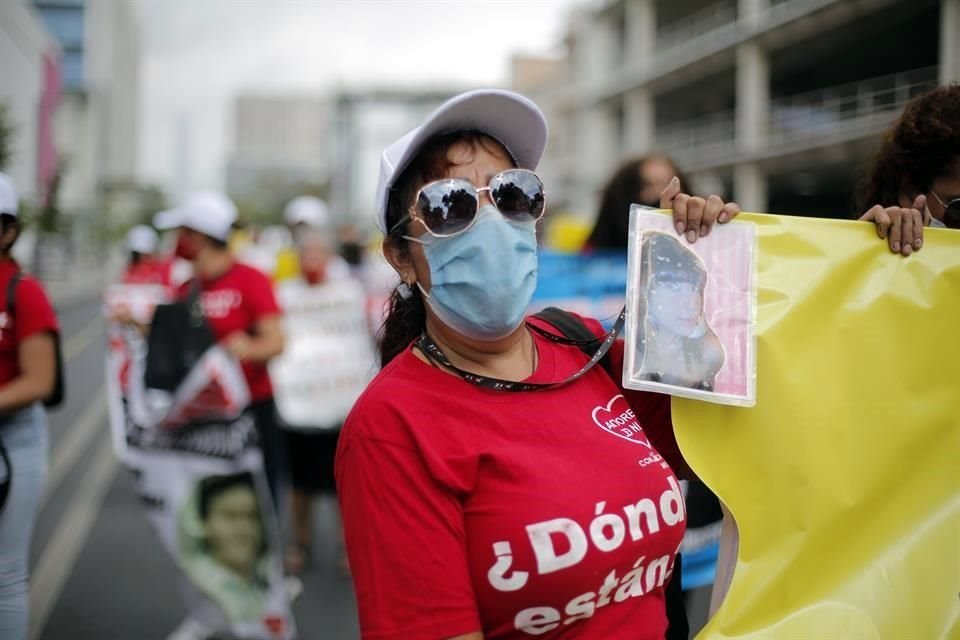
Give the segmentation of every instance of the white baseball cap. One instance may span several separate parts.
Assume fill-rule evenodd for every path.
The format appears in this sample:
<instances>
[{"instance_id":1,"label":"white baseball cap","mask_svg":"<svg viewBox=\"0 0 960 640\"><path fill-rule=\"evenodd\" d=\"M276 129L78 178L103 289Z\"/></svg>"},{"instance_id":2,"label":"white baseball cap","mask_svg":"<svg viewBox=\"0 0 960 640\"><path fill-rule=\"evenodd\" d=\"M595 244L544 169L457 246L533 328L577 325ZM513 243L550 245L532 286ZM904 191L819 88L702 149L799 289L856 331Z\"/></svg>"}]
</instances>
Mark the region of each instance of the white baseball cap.
<instances>
[{"instance_id":1,"label":"white baseball cap","mask_svg":"<svg viewBox=\"0 0 960 640\"><path fill-rule=\"evenodd\" d=\"M180 205L172 209L160 212L154 218L154 227L163 230L185 227L224 242L229 239L233 225L237 219L237 210L233 202L223 193L215 191L201 191L191 195Z\"/></svg>"},{"instance_id":2,"label":"white baseball cap","mask_svg":"<svg viewBox=\"0 0 960 640\"><path fill-rule=\"evenodd\" d=\"M327 225L329 217L327 206L323 200L312 196L304 195L292 199L286 206L284 210L284 218L287 224L292 226L299 223L303 223L312 228L321 228Z\"/></svg>"},{"instance_id":3,"label":"white baseball cap","mask_svg":"<svg viewBox=\"0 0 960 640\"><path fill-rule=\"evenodd\" d=\"M138 225L131 228L128 232L126 238L126 245L129 251L135 252L141 254L151 254L155 252L158 244L158 235L151 227L144 225Z\"/></svg>"},{"instance_id":4,"label":"white baseball cap","mask_svg":"<svg viewBox=\"0 0 960 640\"><path fill-rule=\"evenodd\" d=\"M548 130L545 117L537 105L522 95L505 90L481 89L463 93L452 98L438 108L418 127L409 132L385 149L381 156L379 177L376 195L376 225L384 233L388 233L386 218L389 193L396 179L416 156L423 144L436 135L458 131L474 130L493 137L503 145L520 168L532 170L536 168L546 147Z\"/></svg>"},{"instance_id":5,"label":"white baseball cap","mask_svg":"<svg viewBox=\"0 0 960 640\"><path fill-rule=\"evenodd\" d=\"M11 178L6 173L0 173L0 212L14 216L18 216L18 195L14 184Z\"/></svg>"}]
</instances>

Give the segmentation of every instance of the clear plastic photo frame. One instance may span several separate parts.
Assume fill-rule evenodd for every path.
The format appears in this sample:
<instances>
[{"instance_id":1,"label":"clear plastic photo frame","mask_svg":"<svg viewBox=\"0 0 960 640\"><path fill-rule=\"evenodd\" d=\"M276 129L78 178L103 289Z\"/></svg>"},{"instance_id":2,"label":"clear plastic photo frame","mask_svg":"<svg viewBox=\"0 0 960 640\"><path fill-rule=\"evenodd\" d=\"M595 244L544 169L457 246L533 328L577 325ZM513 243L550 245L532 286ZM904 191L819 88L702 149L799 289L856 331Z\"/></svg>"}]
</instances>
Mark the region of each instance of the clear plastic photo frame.
<instances>
[{"instance_id":1,"label":"clear plastic photo frame","mask_svg":"<svg viewBox=\"0 0 960 640\"><path fill-rule=\"evenodd\" d=\"M633 205L631 209L628 253L627 306L623 383L626 388L649 391L721 404L749 407L756 403L756 344L755 340L758 238L755 224L735 220L727 224L714 226L709 235L692 244L676 233L670 213Z\"/></svg>"}]
</instances>

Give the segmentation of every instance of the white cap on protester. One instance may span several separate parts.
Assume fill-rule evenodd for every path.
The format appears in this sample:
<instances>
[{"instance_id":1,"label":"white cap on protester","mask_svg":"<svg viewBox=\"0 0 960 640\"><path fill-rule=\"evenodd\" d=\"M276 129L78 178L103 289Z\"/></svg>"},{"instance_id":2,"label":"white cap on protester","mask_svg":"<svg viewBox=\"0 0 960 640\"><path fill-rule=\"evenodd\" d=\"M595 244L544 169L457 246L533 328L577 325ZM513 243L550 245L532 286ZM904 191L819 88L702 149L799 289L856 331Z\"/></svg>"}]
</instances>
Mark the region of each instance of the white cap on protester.
<instances>
[{"instance_id":1,"label":"white cap on protester","mask_svg":"<svg viewBox=\"0 0 960 640\"><path fill-rule=\"evenodd\" d=\"M475 130L495 138L505 147L520 168L532 170L536 168L546 147L548 130L545 117L536 104L520 94L502 90L484 89L471 91L455 96L442 105L417 128L409 132L384 150L381 156L379 177L376 196L376 225L384 233L388 233L386 218L389 193L396 179L416 156L424 142L435 135L466 130Z\"/></svg>"},{"instance_id":2,"label":"white cap on protester","mask_svg":"<svg viewBox=\"0 0 960 640\"><path fill-rule=\"evenodd\" d=\"M14 184L11 178L6 173L0 173L0 213L18 216L18 195Z\"/></svg>"},{"instance_id":3,"label":"white cap on protester","mask_svg":"<svg viewBox=\"0 0 960 640\"><path fill-rule=\"evenodd\" d=\"M326 203L321 199L311 196L304 195L295 198L288 202L284 210L284 218L287 224L292 226L299 223L303 223L312 228L322 228L328 224L329 216Z\"/></svg>"},{"instance_id":4,"label":"white cap on protester","mask_svg":"<svg viewBox=\"0 0 960 640\"><path fill-rule=\"evenodd\" d=\"M144 225L137 225L129 230L126 237L126 244L129 251L135 252L141 254L152 254L156 251L158 244L158 235L151 227Z\"/></svg>"},{"instance_id":5,"label":"white cap on protester","mask_svg":"<svg viewBox=\"0 0 960 640\"><path fill-rule=\"evenodd\" d=\"M163 230L185 227L224 242L229 239L233 225L237 219L237 209L231 200L222 193L214 191L202 191L190 195L183 203L172 209L160 212L154 218L154 227Z\"/></svg>"}]
</instances>

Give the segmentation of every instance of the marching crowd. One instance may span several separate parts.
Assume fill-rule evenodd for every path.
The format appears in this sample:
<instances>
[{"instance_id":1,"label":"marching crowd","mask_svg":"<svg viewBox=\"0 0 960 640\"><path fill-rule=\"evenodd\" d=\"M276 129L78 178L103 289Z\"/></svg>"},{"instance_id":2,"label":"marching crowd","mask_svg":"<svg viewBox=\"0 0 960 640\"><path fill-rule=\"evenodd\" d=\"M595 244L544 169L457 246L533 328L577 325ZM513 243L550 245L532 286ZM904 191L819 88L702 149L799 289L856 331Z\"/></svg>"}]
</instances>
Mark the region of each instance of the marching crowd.
<instances>
[{"instance_id":1,"label":"marching crowd","mask_svg":"<svg viewBox=\"0 0 960 640\"><path fill-rule=\"evenodd\" d=\"M189 531L211 558L180 565L189 580L196 567L222 566L223 580L185 592L193 600L205 594L220 617L189 619L170 638L293 637L295 626L273 624L270 615L288 615L295 582L283 580L284 607L272 609L251 592L222 599L213 591L270 581L271 573L244 569L283 530L282 573L293 577L310 565L313 497L335 490L342 510L343 573L352 577L364 639L480 640L484 638L687 638L677 552L688 528L720 522L723 507L689 469L674 438L669 396L624 388L618 376L624 356L624 343L593 319L566 313L563 322L528 315L537 277L540 226L549 214L548 189L535 172L547 142L547 121L533 101L512 92L480 89L455 96L383 151L372 216L388 267L366 251L353 227L336 234L324 202L305 195L289 202L284 225L254 233L240 225L235 205L222 192L198 192L125 236L129 259L119 285L164 290L154 321L121 304L109 308L109 322L143 341L140 376L173 396L208 348L218 346L241 371L248 395L242 412L253 424L249 445L262 455L262 466L202 476L191 493L192 520L179 516L179 541ZM26 638L29 542L47 468L46 406L55 406L63 395L57 317L40 283L23 272L10 253L20 231L17 193L11 180L0 173L0 612L0 638ZM923 248L925 227L960 228L960 85L937 87L912 101L886 134L858 195L858 219L871 222L892 253L907 257ZM740 207L715 195L701 196L667 155L649 155L626 163L609 179L585 251L626 251L630 203L671 210L677 235L692 244L738 216ZM321 415L323 407L290 407L278 401L279 359L303 355L314 348L363 361L366 376L343 388L344 411L323 413L322 425L291 416ZM641 425L651 451L664 463L638 466L634 451L590 425L593 408L601 406ZM332 291L368 344L347 340L343 322L330 321L331 343L321 349L324 306ZM714 591L719 602L732 572L720 569ZM301 317L291 312L309 298L312 305ZM570 337L570 322L588 338ZM679 479L688 480L685 500Z\"/></svg>"}]
</instances>

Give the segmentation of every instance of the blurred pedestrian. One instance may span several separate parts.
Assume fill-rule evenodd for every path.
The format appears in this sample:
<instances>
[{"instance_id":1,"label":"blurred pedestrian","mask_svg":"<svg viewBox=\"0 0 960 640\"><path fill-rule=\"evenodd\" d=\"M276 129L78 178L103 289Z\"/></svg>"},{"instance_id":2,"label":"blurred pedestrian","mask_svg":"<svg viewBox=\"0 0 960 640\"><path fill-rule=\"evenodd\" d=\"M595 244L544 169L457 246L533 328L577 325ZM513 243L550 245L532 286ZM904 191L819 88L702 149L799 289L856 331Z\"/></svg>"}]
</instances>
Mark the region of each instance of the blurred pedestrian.
<instances>
[{"instance_id":1,"label":"blurred pedestrian","mask_svg":"<svg viewBox=\"0 0 960 640\"><path fill-rule=\"evenodd\" d=\"M592 358L541 318L526 318L538 273L536 225L545 212L545 191L534 171L547 142L546 122L538 107L520 94L483 89L456 96L383 152L375 213L377 227L387 235L383 251L401 278L381 335L382 370L356 404L344 426L336 462L337 483L363 638L524 638L532 635L595 638L664 637L667 631L664 593L685 528L685 511L675 471L688 473L673 434L669 396L626 390L601 367L592 366L609 352L614 372L622 366L624 343L606 336L598 322L567 315L596 335ZM684 195L674 178L660 195L659 205L674 210L674 222L697 236L740 212L736 204Z\"/></svg>"},{"instance_id":2,"label":"blurred pedestrian","mask_svg":"<svg viewBox=\"0 0 960 640\"><path fill-rule=\"evenodd\" d=\"M878 152L872 160L868 176L860 187L857 202L860 211L866 211L859 219L875 222L879 236L887 240L891 251L907 256L923 247L923 226L960 229L960 83L938 87L910 101L899 118L888 129Z\"/></svg>"},{"instance_id":3,"label":"blurred pedestrian","mask_svg":"<svg viewBox=\"0 0 960 640\"><path fill-rule=\"evenodd\" d=\"M290 510L292 529L292 541L285 555L285 566L288 572L296 574L304 570L312 558L312 507L315 497L335 492L333 468L334 457L344 413L338 416L337 424L309 425L287 425L286 434L291 484ZM298 255L301 276L299 280L287 282L280 285L278 296L285 310L303 300L306 289L322 297L326 293L332 294L327 309L331 310L352 302L356 307L356 317L364 317L364 294L361 284L348 277L343 260L336 254L331 237L326 232L316 229L308 229L298 235ZM321 338L327 340L337 340L343 329L342 322L324 322L319 318L320 322L302 328L313 334L322 333ZM296 347L296 328L288 327L292 347ZM293 317L287 310L287 319L297 324L307 320ZM331 365L325 373L331 376L336 376L336 367ZM342 339L350 339L355 328L350 328L351 334L343 334ZM342 559L343 569L347 569L345 555ZM338 380L332 379L330 387L336 386ZM348 393L349 389L341 388L338 393ZM353 353L352 357L363 357L362 353ZM371 361L365 365L369 369L375 364Z\"/></svg>"},{"instance_id":4,"label":"blurred pedestrian","mask_svg":"<svg viewBox=\"0 0 960 640\"><path fill-rule=\"evenodd\" d=\"M129 260L121 279L122 284L157 284L171 287L171 261L160 260L157 255L159 236L151 227L144 225L138 225L133 227L128 231L125 242L129 255Z\"/></svg>"},{"instance_id":5,"label":"blurred pedestrian","mask_svg":"<svg viewBox=\"0 0 960 640\"><path fill-rule=\"evenodd\" d=\"M185 300L194 287L198 287L204 316L217 340L241 363L251 396L251 409L254 416L264 456L265 469L275 506L284 464L283 440L277 428L273 391L266 363L283 351L284 341L280 312L269 278L255 268L236 262L228 247L228 240L237 215L235 205L224 195L217 192L201 192L191 195L182 205L157 215L156 222L159 229L178 229L176 255L193 263L194 278L180 286L177 296Z\"/></svg>"},{"instance_id":6,"label":"blurred pedestrian","mask_svg":"<svg viewBox=\"0 0 960 640\"><path fill-rule=\"evenodd\" d=\"M609 179L602 192L600 205L593 228L584 247L591 250L613 250L625 252L627 248L630 205L635 203L655 208L659 206L659 197L672 178L676 176L684 193L691 193L693 189L690 181L669 156L654 153L646 155L624 162Z\"/></svg>"},{"instance_id":7,"label":"blurred pedestrian","mask_svg":"<svg viewBox=\"0 0 960 640\"><path fill-rule=\"evenodd\" d=\"M28 567L30 539L47 472L48 437L46 415L42 404L56 392L58 372L57 344L59 329L57 319L46 294L39 283L23 273L10 254L20 232L17 195L13 182L7 175L0 173L0 638L7 640L24 640L28 635Z\"/></svg>"}]
</instances>

